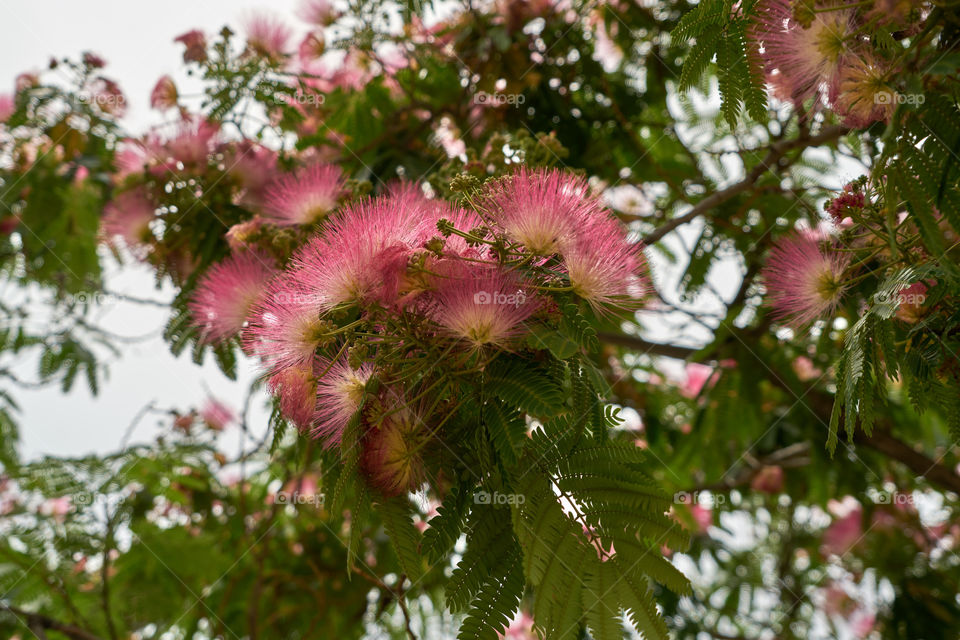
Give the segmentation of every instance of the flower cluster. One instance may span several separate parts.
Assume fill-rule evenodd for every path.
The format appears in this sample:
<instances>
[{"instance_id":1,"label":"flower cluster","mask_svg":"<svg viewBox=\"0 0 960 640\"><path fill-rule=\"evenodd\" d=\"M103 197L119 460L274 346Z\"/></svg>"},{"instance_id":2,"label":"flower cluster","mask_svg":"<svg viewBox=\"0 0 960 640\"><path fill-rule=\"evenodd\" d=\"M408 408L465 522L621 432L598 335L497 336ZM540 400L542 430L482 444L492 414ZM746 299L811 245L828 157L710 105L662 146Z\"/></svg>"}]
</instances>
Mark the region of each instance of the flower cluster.
<instances>
[{"instance_id":1,"label":"flower cluster","mask_svg":"<svg viewBox=\"0 0 960 640\"><path fill-rule=\"evenodd\" d=\"M362 466L370 482L388 494L412 489L428 477L424 466L435 440L443 437L444 403L450 402L449 385L478 377L497 356L524 357L536 350L525 341L534 325L558 326L561 305L580 299L596 313L607 315L639 306L649 278L641 248L588 188L586 180L560 171L521 169L471 192L468 208L425 197L414 185L402 184L380 196L338 205L337 194L343 177L331 170L312 170L281 181L266 199L274 220L292 221L323 220L319 229L292 255L281 274L274 276L272 259L254 249L242 249L206 273L193 296L194 323L208 340L224 340L239 334L244 348L261 359L282 412L302 430L322 439L328 448L340 445L352 421L361 426L356 438L363 451Z\"/></svg>"},{"instance_id":2,"label":"flower cluster","mask_svg":"<svg viewBox=\"0 0 960 640\"><path fill-rule=\"evenodd\" d=\"M875 122L889 122L900 97L896 89L899 68L890 48L881 47L873 36L879 28L893 30L901 39L909 36L911 26L919 24L929 11L929 3L889 1L872 3L824 2L812 9L807 6L813 3L797 3L790 0L761 0L756 7L749 34L754 48L759 50L774 97L800 105L811 99L818 105L829 105L850 127L863 128Z\"/></svg>"}]
</instances>

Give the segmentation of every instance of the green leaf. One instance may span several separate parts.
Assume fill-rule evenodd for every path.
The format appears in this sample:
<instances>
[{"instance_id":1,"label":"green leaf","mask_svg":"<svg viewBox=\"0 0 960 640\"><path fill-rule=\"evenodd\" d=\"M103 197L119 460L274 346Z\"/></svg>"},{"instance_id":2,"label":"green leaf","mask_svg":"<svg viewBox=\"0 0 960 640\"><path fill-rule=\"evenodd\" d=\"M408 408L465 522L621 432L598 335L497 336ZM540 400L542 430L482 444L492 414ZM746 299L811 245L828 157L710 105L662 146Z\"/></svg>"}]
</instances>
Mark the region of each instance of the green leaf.
<instances>
[{"instance_id":1,"label":"green leaf","mask_svg":"<svg viewBox=\"0 0 960 640\"><path fill-rule=\"evenodd\" d=\"M421 535L414 525L412 519L412 510L409 502L404 496L381 500L377 507L377 513L382 518L385 528L403 571L412 582L418 581L422 576L424 572L423 560L420 554Z\"/></svg>"}]
</instances>

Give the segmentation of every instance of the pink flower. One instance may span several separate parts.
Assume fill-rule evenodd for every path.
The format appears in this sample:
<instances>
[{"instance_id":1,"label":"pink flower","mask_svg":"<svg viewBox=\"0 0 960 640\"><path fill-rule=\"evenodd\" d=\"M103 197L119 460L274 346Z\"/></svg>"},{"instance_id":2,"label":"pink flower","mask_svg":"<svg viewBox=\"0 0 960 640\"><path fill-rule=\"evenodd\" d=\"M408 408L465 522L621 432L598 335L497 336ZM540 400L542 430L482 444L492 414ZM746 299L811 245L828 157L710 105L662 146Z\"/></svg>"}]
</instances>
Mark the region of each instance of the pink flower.
<instances>
[{"instance_id":1,"label":"pink flower","mask_svg":"<svg viewBox=\"0 0 960 640\"><path fill-rule=\"evenodd\" d=\"M40 81L39 77L36 73L28 72L23 72L25 73L18 74L15 79L15 92L19 93L28 89L38 86Z\"/></svg>"},{"instance_id":2,"label":"pink flower","mask_svg":"<svg viewBox=\"0 0 960 640\"><path fill-rule=\"evenodd\" d=\"M252 50L261 56L275 60L281 59L287 52L289 41L292 35L291 29L276 17L268 14L256 13L246 21L247 43Z\"/></svg>"},{"instance_id":3,"label":"pink flower","mask_svg":"<svg viewBox=\"0 0 960 640\"><path fill-rule=\"evenodd\" d=\"M122 117L126 111L126 99L118 84L112 80L100 77L93 80L90 85L91 101L104 113L118 117Z\"/></svg>"},{"instance_id":4,"label":"pink flower","mask_svg":"<svg viewBox=\"0 0 960 640\"><path fill-rule=\"evenodd\" d=\"M316 398L316 407L310 436L322 439L326 447L339 446L345 428L359 408L365 392L365 387L373 372L372 366L366 364L355 370L343 360L331 364L328 360L318 362L317 369L321 376L317 385Z\"/></svg>"},{"instance_id":5,"label":"pink flower","mask_svg":"<svg viewBox=\"0 0 960 640\"><path fill-rule=\"evenodd\" d=\"M708 507L698 504L692 504L690 507L690 512L697 530L694 533L705 533L713 523L713 519L712 510Z\"/></svg>"},{"instance_id":6,"label":"pink flower","mask_svg":"<svg viewBox=\"0 0 960 640\"><path fill-rule=\"evenodd\" d=\"M369 483L388 496L396 496L415 489L425 480L425 470L423 458L423 450L429 431L420 413L406 404L405 397L387 392L385 396L384 410L375 423L364 435L361 465Z\"/></svg>"},{"instance_id":7,"label":"pink flower","mask_svg":"<svg viewBox=\"0 0 960 640\"><path fill-rule=\"evenodd\" d=\"M640 246L627 240L624 230L618 221L604 215L602 219L596 219L580 229L575 242L562 250L563 263L575 294L587 301L596 312L603 314L610 308L634 309L641 305L643 296L650 290L648 267Z\"/></svg>"},{"instance_id":8,"label":"pink flower","mask_svg":"<svg viewBox=\"0 0 960 640\"><path fill-rule=\"evenodd\" d=\"M147 150L142 142L132 139L124 139L118 146L114 159L116 170L113 174L114 180L117 184L121 183L124 179L133 174L138 174L144 171L150 160Z\"/></svg>"},{"instance_id":9,"label":"pink flower","mask_svg":"<svg viewBox=\"0 0 960 640\"><path fill-rule=\"evenodd\" d=\"M295 274L288 272L272 283L267 294L258 300L251 315L250 328L245 334L245 346L258 356L271 371L276 372L290 367L308 365L312 363L317 347L324 341L328 326L321 320L316 297L299 283Z\"/></svg>"},{"instance_id":10,"label":"pink flower","mask_svg":"<svg viewBox=\"0 0 960 640\"><path fill-rule=\"evenodd\" d=\"M784 473L782 467L773 465L775 466L763 466L756 474L751 481L751 488L756 491L771 494L777 494L783 489Z\"/></svg>"},{"instance_id":11,"label":"pink flower","mask_svg":"<svg viewBox=\"0 0 960 640\"><path fill-rule=\"evenodd\" d=\"M825 555L834 555L841 556L848 552L859 542L863 535L862 517L863 513L862 507L856 499L851 496L847 496L841 501L830 500L827 507L835 517L834 521L824 532L822 536L822 549Z\"/></svg>"},{"instance_id":12,"label":"pink flower","mask_svg":"<svg viewBox=\"0 0 960 640\"><path fill-rule=\"evenodd\" d=\"M470 269L462 268L440 281L437 288L434 318L448 333L465 341L474 349L490 344L504 347L511 339L524 332L523 322L538 309L539 304L533 291L526 289L521 281L496 269L481 266Z\"/></svg>"},{"instance_id":13,"label":"pink flower","mask_svg":"<svg viewBox=\"0 0 960 640\"><path fill-rule=\"evenodd\" d=\"M253 219L232 225L225 235L228 245L232 251L237 252L250 247L253 241L257 236L265 224L262 219L258 217L254 217Z\"/></svg>"},{"instance_id":14,"label":"pink flower","mask_svg":"<svg viewBox=\"0 0 960 640\"><path fill-rule=\"evenodd\" d=\"M301 42L298 48L298 57L302 63L312 62L322 56L325 50L325 41L323 32L318 30L307 34Z\"/></svg>"},{"instance_id":15,"label":"pink flower","mask_svg":"<svg viewBox=\"0 0 960 640\"><path fill-rule=\"evenodd\" d=\"M510 623L503 634L499 634L502 640L537 640L537 636L533 630L534 620L526 611L519 611Z\"/></svg>"},{"instance_id":16,"label":"pink flower","mask_svg":"<svg viewBox=\"0 0 960 640\"><path fill-rule=\"evenodd\" d=\"M15 110L15 105L13 97L8 94L0 94L0 123L6 122Z\"/></svg>"},{"instance_id":17,"label":"pink flower","mask_svg":"<svg viewBox=\"0 0 960 640\"><path fill-rule=\"evenodd\" d=\"M404 195L367 200L353 205L337 218L330 221L323 235L313 238L292 260L292 276L314 297L320 310L327 311L337 306L378 301L389 305L395 301L407 264L408 257L420 246L431 229L435 229L438 212L427 200L411 195Z\"/></svg>"},{"instance_id":18,"label":"pink flower","mask_svg":"<svg viewBox=\"0 0 960 640\"><path fill-rule=\"evenodd\" d=\"M91 68L102 68L106 66L105 60L100 56L91 52L84 52L82 55L82 60L84 64Z\"/></svg>"},{"instance_id":19,"label":"pink flower","mask_svg":"<svg viewBox=\"0 0 960 640\"><path fill-rule=\"evenodd\" d=\"M157 82L151 93L150 102L152 108L162 111L176 107L178 103L178 94L176 86L172 78L168 75L163 75Z\"/></svg>"},{"instance_id":20,"label":"pink flower","mask_svg":"<svg viewBox=\"0 0 960 640\"><path fill-rule=\"evenodd\" d=\"M792 368L801 381L807 381L819 378L823 375L823 372L815 366L814 362L808 356L797 356L792 362Z\"/></svg>"},{"instance_id":21,"label":"pink flower","mask_svg":"<svg viewBox=\"0 0 960 640\"><path fill-rule=\"evenodd\" d=\"M318 26L326 26L335 21L339 14L333 5L332 0L303 0L298 10L298 16L306 22Z\"/></svg>"},{"instance_id":22,"label":"pink flower","mask_svg":"<svg viewBox=\"0 0 960 640\"><path fill-rule=\"evenodd\" d=\"M844 186L843 193L829 203L827 210L833 221L838 226L843 225L845 220L853 214L860 212L867 204L865 195L854 187L852 183Z\"/></svg>"},{"instance_id":23,"label":"pink flower","mask_svg":"<svg viewBox=\"0 0 960 640\"><path fill-rule=\"evenodd\" d=\"M175 38L174 41L185 45L185 50L183 54L183 60L186 62L203 62L207 60L207 55L206 50L207 44L205 34L200 30L192 30Z\"/></svg>"},{"instance_id":24,"label":"pink flower","mask_svg":"<svg viewBox=\"0 0 960 640\"><path fill-rule=\"evenodd\" d=\"M219 124L203 119L198 118L186 121L179 125L177 133L173 138L163 143L153 142L154 146L160 145L157 151L163 161L162 155L167 153L169 160L188 166L205 166L209 157L214 151L214 143L219 130Z\"/></svg>"},{"instance_id":25,"label":"pink flower","mask_svg":"<svg viewBox=\"0 0 960 640\"><path fill-rule=\"evenodd\" d=\"M199 413L200 418L211 430L218 431L224 430L228 425L236 420L236 416L233 410L217 399L212 397L208 397L205 402Z\"/></svg>"},{"instance_id":26,"label":"pink flower","mask_svg":"<svg viewBox=\"0 0 960 640\"><path fill-rule=\"evenodd\" d=\"M51 498L44 501L40 506L38 510L41 515L52 517L59 522L63 522L66 516L70 511L72 507L72 503L70 497L66 497Z\"/></svg>"},{"instance_id":27,"label":"pink flower","mask_svg":"<svg viewBox=\"0 0 960 640\"><path fill-rule=\"evenodd\" d=\"M865 128L876 122L889 122L896 107L897 92L890 83L891 72L879 61L871 56L862 56L852 61L843 68L839 83L839 96L835 103L834 108L838 115L842 116L846 125L856 128Z\"/></svg>"},{"instance_id":28,"label":"pink flower","mask_svg":"<svg viewBox=\"0 0 960 640\"><path fill-rule=\"evenodd\" d=\"M257 249L235 253L209 269L200 281L189 305L194 323L201 331L202 340L206 342L221 342L239 334L250 316L254 306L265 292L276 271L273 258Z\"/></svg>"},{"instance_id":29,"label":"pink flower","mask_svg":"<svg viewBox=\"0 0 960 640\"><path fill-rule=\"evenodd\" d=\"M814 14L812 25L806 29L794 19L792 2L788 0L761 0L756 9L754 21L749 30L750 38L763 49L763 57L768 74L774 74L771 80L776 97L798 103L826 92L831 96L836 94L842 66L850 52L855 30L854 13L848 9L822 11Z\"/></svg>"},{"instance_id":30,"label":"pink flower","mask_svg":"<svg viewBox=\"0 0 960 640\"><path fill-rule=\"evenodd\" d=\"M272 185L267 188L265 203L266 214L269 219L280 225L308 225L321 221L335 210L344 191L344 179L341 169L336 165L317 164L277 178Z\"/></svg>"},{"instance_id":31,"label":"pink flower","mask_svg":"<svg viewBox=\"0 0 960 640\"><path fill-rule=\"evenodd\" d=\"M105 239L122 238L127 247L137 253L139 257L145 256L146 245L154 239L150 224L155 218L155 206L147 197L145 191L141 188L136 188L117 195L113 200L105 206L104 213L101 222L101 231Z\"/></svg>"},{"instance_id":32,"label":"pink flower","mask_svg":"<svg viewBox=\"0 0 960 640\"><path fill-rule=\"evenodd\" d=\"M684 397L693 399L697 397L714 372L712 367L698 363L688 363L685 369L686 379L680 391Z\"/></svg>"},{"instance_id":33,"label":"pink flower","mask_svg":"<svg viewBox=\"0 0 960 640\"><path fill-rule=\"evenodd\" d=\"M271 393L279 399L281 412L300 429L306 429L310 424L316 408L317 394L316 382L312 368L308 365L299 365L279 370L269 378L269 386Z\"/></svg>"},{"instance_id":34,"label":"pink flower","mask_svg":"<svg viewBox=\"0 0 960 640\"><path fill-rule=\"evenodd\" d=\"M238 188L232 200L236 203L255 208L260 208L268 186L272 183L277 169L277 154L273 150L258 144L244 140L232 146L224 155L224 164L229 175L235 181Z\"/></svg>"},{"instance_id":35,"label":"pink flower","mask_svg":"<svg viewBox=\"0 0 960 640\"><path fill-rule=\"evenodd\" d=\"M850 262L849 256L834 251L822 249L816 235L793 234L780 240L771 252L762 273L768 294L768 304L773 308L774 316L781 319L791 327L799 329L832 312L839 303L846 288L842 281L843 275Z\"/></svg>"},{"instance_id":36,"label":"pink flower","mask_svg":"<svg viewBox=\"0 0 960 640\"><path fill-rule=\"evenodd\" d=\"M901 290L897 295L897 301L899 304L896 313L896 317L902 321L910 324L914 324L922 319L926 312L924 305L926 301L928 288L926 284L922 282L916 282Z\"/></svg>"},{"instance_id":37,"label":"pink flower","mask_svg":"<svg viewBox=\"0 0 960 640\"><path fill-rule=\"evenodd\" d=\"M512 176L500 183L485 204L494 218L504 229L509 239L524 246L527 251L540 256L549 256L569 246L576 239L578 230L589 220L601 218L605 215L598 200L591 196L585 180L559 170L530 170L522 167Z\"/></svg>"}]
</instances>

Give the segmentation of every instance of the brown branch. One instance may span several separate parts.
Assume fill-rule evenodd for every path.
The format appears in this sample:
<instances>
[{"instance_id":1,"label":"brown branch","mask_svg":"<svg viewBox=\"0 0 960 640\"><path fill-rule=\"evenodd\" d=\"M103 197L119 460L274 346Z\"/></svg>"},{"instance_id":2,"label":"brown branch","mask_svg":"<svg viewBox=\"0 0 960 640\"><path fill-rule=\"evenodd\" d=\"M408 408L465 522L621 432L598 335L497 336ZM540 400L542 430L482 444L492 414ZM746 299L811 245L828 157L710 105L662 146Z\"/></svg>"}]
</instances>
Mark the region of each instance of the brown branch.
<instances>
[{"instance_id":1,"label":"brown branch","mask_svg":"<svg viewBox=\"0 0 960 640\"><path fill-rule=\"evenodd\" d=\"M871 437L856 438L858 442L890 458L901 462L918 476L926 478L931 483L960 495L960 477L949 467L936 461L897 438L888 431L881 431L875 430Z\"/></svg>"},{"instance_id":2,"label":"brown branch","mask_svg":"<svg viewBox=\"0 0 960 640\"><path fill-rule=\"evenodd\" d=\"M634 349L643 353L668 357L685 360L694 354L700 349L682 346L650 342L639 337L625 334L601 332L597 335L600 341L605 343Z\"/></svg>"},{"instance_id":3,"label":"brown branch","mask_svg":"<svg viewBox=\"0 0 960 640\"><path fill-rule=\"evenodd\" d=\"M900 462L914 473L940 488L960 494L960 476L954 470L912 447L892 434L892 425L879 422L872 436L867 436L861 432L856 433L855 441L891 459ZM602 342L636 350L643 353L688 360L700 349L668 344L651 342L631 335L602 332L597 335ZM812 392L803 396L804 402L825 424L829 423L834 400L828 393ZM770 376L770 382L798 398L797 392L775 373ZM718 490L728 488L728 480L709 487ZM750 480L738 477L735 484L742 484Z\"/></svg>"},{"instance_id":4,"label":"brown branch","mask_svg":"<svg viewBox=\"0 0 960 640\"><path fill-rule=\"evenodd\" d=\"M57 631L74 640L104 640L101 638L80 628L61 622L43 614L29 612L7 604L0 603L0 611L7 611L22 621L26 620L25 625L35 634L39 631L38 637L44 637L43 630Z\"/></svg>"},{"instance_id":5,"label":"brown branch","mask_svg":"<svg viewBox=\"0 0 960 640\"><path fill-rule=\"evenodd\" d=\"M819 146L835 140L850 130L844 126L830 126L815 136L803 135L794 139L777 141L769 146L768 152L764 159L751 169L742 180L724 189L713 193L697 203L689 212L665 222L643 238L642 243L646 245L654 244L676 228L693 220L711 209L752 188L764 173L775 168L783 168L781 161L788 152L798 149Z\"/></svg>"}]
</instances>

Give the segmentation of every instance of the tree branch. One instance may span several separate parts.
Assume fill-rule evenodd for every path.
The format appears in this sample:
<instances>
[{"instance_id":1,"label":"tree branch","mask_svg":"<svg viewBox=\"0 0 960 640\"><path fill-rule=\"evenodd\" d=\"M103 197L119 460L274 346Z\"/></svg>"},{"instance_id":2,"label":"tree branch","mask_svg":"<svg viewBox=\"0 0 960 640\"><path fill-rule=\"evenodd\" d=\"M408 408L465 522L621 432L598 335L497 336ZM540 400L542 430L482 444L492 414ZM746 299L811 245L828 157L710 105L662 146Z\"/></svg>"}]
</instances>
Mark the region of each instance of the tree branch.
<instances>
[{"instance_id":1,"label":"tree branch","mask_svg":"<svg viewBox=\"0 0 960 640\"><path fill-rule=\"evenodd\" d=\"M598 336L599 340L605 343L634 349L644 353L686 360L700 349L695 348L659 343L650 342L639 337L630 335L606 332L599 332Z\"/></svg>"},{"instance_id":2,"label":"tree branch","mask_svg":"<svg viewBox=\"0 0 960 640\"><path fill-rule=\"evenodd\" d=\"M751 189L766 171L780 167L780 160L792 150L818 146L834 140L848 132L848 128L840 126L831 126L826 128L815 136L803 135L795 139L778 141L770 145L768 152L764 159L751 169L741 181L719 191L713 193L700 201L687 213L667 221L642 239L644 245L654 244L676 228L691 221L739 194Z\"/></svg>"},{"instance_id":3,"label":"tree branch","mask_svg":"<svg viewBox=\"0 0 960 640\"><path fill-rule=\"evenodd\" d=\"M875 430L871 437L864 436L857 439L862 444L888 457L902 463L917 475L925 478L931 483L960 495L960 477L951 468L936 461L897 438L888 431L881 431Z\"/></svg>"},{"instance_id":4,"label":"tree branch","mask_svg":"<svg viewBox=\"0 0 960 640\"><path fill-rule=\"evenodd\" d=\"M0 602L0 611L7 611L25 623L32 632L36 633L35 629L40 631L45 630L57 631L74 640L103 640L102 638L77 627L64 623L42 614L29 612Z\"/></svg>"}]
</instances>

